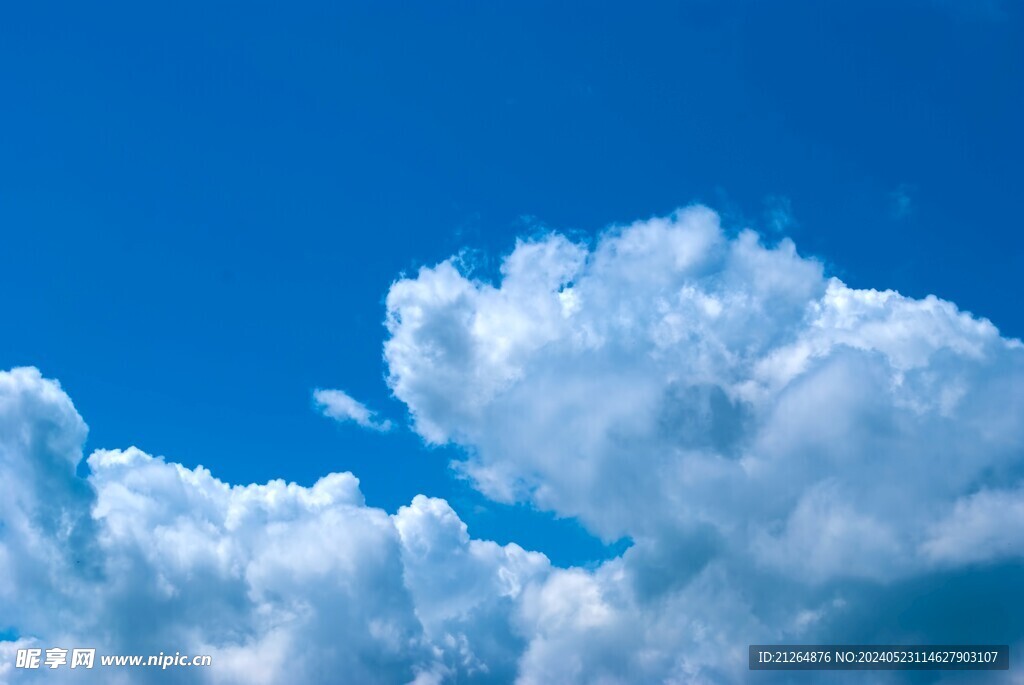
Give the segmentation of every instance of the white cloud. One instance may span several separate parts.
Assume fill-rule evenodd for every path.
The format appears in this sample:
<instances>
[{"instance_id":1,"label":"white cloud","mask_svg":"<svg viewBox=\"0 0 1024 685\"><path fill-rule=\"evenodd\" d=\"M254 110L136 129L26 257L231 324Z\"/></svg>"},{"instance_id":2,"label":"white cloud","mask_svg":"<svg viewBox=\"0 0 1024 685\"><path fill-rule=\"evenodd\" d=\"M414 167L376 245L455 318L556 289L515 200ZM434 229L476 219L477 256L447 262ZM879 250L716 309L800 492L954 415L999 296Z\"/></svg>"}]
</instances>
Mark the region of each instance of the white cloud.
<instances>
[{"instance_id":1,"label":"white cloud","mask_svg":"<svg viewBox=\"0 0 1024 685\"><path fill-rule=\"evenodd\" d=\"M357 683L427 682L472 676L481 682L506 681L514 671L519 652L509 639L512 609L524 586L544 578L550 568L544 555L469 539L461 522L443 501L420 498L394 516L365 505L354 475L330 473L308 488L275 480L264 485L229 486L203 468L189 469L134 449L96 451L87 459L91 473L86 481L74 475L86 429L66 394L33 368L0 373L0 611L0 617L22 636L19 643L0 642L0 682L132 682L161 680L155 671L38 672L9 667L17 646L95 647L105 654L210 653L214 667L177 673L186 682L232 683L335 682L338 673Z\"/></svg>"},{"instance_id":2,"label":"white cloud","mask_svg":"<svg viewBox=\"0 0 1024 685\"><path fill-rule=\"evenodd\" d=\"M515 612L526 589L544 581L552 569L545 555L526 551L514 543L503 547L493 542L470 539L465 526L445 501L419 495L393 517L401 539L406 582L428 641L445 649L445 675L457 674L472 682L508 683L515 679L517 662L527 643L515 621Z\"/></svg>"},{"instance_id":3,"label":"white cloud","mask_svg":"<svg viewBox=\"0 0 1024 685\"><path fill-rule=\"evenodd\" d=\"M724 634L777 638L788 630L810 631L865 609L859 587L903 582L975 563L1019 563L1024 554L1019 526L999 525L999 513L1021 507L1024 442L1024 347L1002 337L993 325L933 296L918 300L891 291L857 290L823 274L821 264L801 257L788 239L766 247L753 232L726 233L711 210L692 206L673 215L610 229L589 247L556 234L517 244L494 284L461 275L451 260L394 284L387 299L390 338L385 345L391 389L409 406L416 430L429 442L461 444L467 456L458 466L483 492L500 501L524 501L578 520L606 540L628 534L637 543L623 558L556 591L570 605L530 616L560 627L556 643L536 624L520 673L528 683L554 672L565 682L663 679L725 681L743 678L726 667ZM776 593L771 611L749 605L749 593ZM1000 494L964 501L979 488L999 488ZM647 624L676 639L647 634ZM850 597L835 603L837 587Z\"/></svg>"},{"instance_id":4,"label":"white cloud","mask_svg":"<svg viewBox=\"0 0 1024 685\"><path fill-rule=\"evenodd\" d=\"M314 393L314 399L320 412L325 416L341 422L351 421L364 428L384 432L388 431L393 427L390 420L379 421L375 419L376 413L372 411L343 391L335 389L316 389Z\"/></svg>"},{"instance_id":5,"label":"white cloud","mask_svg":"<svg viewBox=\"0 0 1024 685\"><path fill-rule=\"evenodd\" d=\"M309 489L292 484L235 485L133 449L95 451L87 479L75 476L87 428L60 387L30 368L0 373L0 618L18 631L20 643L93 645L110 654L186 650L213 655L215 667L185 674L197 683L335 682L339 673L354 682L745 683L747 643L1000 641L1022 646L1024 621L1006 617L1005 606L1024 601L1017 571L1024 557L1020 512L1024 498L1024 346L944 300L848 288L784 240L766 247L753 232L729 234L712 211L698 207L605 232L591 247L555 234L517 243L494 284L471 280L451 260L393 284L387 300L389 383L426 441L464 446L461 470L486 494L503 501L526 501L579 521L608 540L627 534L635 543L623 555L592 568L554 568L542 554L474 539L446 501L420 496L392 515L365 505L353 474L329 474ZM338 390L318 402L344 419L380 426L370 411ZM17 672L0 661L0 682L62 681L69 673ZM138 682L152 673L96 673L105 682ZM959 593L970 596L970 618L955 615ZM973 578L1000 601L979 601ZM0 660L17 645L0 641Z\"/></svg>"}]
</instances>

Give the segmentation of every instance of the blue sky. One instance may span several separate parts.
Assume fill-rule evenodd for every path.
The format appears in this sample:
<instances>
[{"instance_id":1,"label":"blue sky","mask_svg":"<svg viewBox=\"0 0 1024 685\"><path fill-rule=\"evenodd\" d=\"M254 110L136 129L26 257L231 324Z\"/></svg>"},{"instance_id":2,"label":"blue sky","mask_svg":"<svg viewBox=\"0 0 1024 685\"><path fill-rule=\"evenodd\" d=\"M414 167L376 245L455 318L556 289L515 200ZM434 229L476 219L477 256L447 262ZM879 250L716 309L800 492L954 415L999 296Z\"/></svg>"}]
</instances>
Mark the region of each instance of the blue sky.
<instances>
[{"instance_id":1,"label":"blue sky","mask_svg":"<svg viewBox=\"0 0 1024 685\"><path fill-rule=\"evenodd\" d=\"M935 293L995 322L1007 336L1024 332L1016 291L1024 259L1017 209L1024 149L1024 56L1019 5L920 1L896 3L654 3L639 7L530 3L353 6L208 3L76 5L21 3L3 10L0 188L0 291L7 293L0 356L5 367L30 364L61 380L90 426L89 447L136 444L241 483L279 477L309 484L327 470L353 470L371 503L393 511L420 491L460 501L473 532L506 541L513 529L560 560L581 561L604 553L574 527L490 505L448 475L449 449L427 449L406 429L381 436L331 424L310 410L313 387L340 387L405 426L405 407L389 398L381 357L383 297L394 278L468 247L496 257L511 250L515 236L546 226L591 234L609 224L662 213L695 200L709 203L735 224L790 237L852 286L889 287L914 297Z\"/></svg>"},{"instance_id":2,"label":"blue sky","mask_svg":"<svg viewBox=\"0 0 1024 685\"><path fill-rule=\"evenodd\" d=\"M1020 207L1024 129L1024 10L1019 3L904 0L898 2L462 3L300 3L15 3L0 10L0 470L0 570L39 591L39 602L7 603L0 580L0 646L56 634L40 608L81 582L103 600L111 650L174 650L209 610L207 642L221 665L254 644L269 653L278 638L249 600L291 617L297 604L338 609L288 629L288 640L345 639L352 649L294 666L313 683L328 669L381 663L381 682L551 678L568 683L641 672L651 681L700 673L711 682L741 682L719 639L976 640L1022 644L1024 625L1012 614L1024 550L1023 313L1018 296L1024 256ZM372 410L389 431L323 417L314 390L339 388ZM164 558L130 535L193 536L210 544ZM162 615L167 592L214 603L182 604L151 636L132 629L139 616ZM292 481L311 489L223 491L197 465L228 484ZM378 620L411 640L399 658L376 643ZM228 547L244 582L212 561ZM74 574L45 565L66 554ZM831 530L838 544L822 544L816 526ZM244 668L224 677L250 683Z\"/></svg>"}]
</instances>

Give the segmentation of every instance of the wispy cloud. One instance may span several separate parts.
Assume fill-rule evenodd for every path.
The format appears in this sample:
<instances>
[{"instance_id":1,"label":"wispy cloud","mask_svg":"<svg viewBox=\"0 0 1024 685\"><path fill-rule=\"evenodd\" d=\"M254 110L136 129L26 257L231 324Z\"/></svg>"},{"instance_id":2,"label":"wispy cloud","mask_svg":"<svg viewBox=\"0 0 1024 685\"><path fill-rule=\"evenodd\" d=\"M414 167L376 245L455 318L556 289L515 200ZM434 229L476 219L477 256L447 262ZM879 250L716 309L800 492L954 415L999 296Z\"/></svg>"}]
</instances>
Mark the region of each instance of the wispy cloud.
<instances>
[{"instance_id":1,"label":"wispy cloud","mask_svg":"<svg viewBox=\"0 0 1024 685\"><path fill-rule=\"evenodd\" d=\"M318 409L324 416L342 422L353 422L362 427L372 430L383 432L389 431L394 426L390 420L376 420L377 413L371 410L365 405L341 390L335 389L316 389L314 393L314 399Z\"/></svg>"},{"instance_id":2,"label":"wispy cloud","mask_svg":"<svg viewBox=\"0 0 1024 685\"><path fill-rule=\"evenodd\" d=\"M892 217L896 219L903 219L912 215L914 210L914 203L911 195L913 188L907 184L901 184L897 189L890 194L890 212Z\"/></svg>"},{"instance_id":3,"label":"wispy cloud","mask_svg":"<svg viewBox=\"0 0 1024 685\"><path fill-rule=\"evenodd\" d=\"M772 232L782 234L792 229L797 223L793 214L791 201L787 196L771 195L765 199L765 210L764 215L766 225Z\"/></svg>"}]
</instances>

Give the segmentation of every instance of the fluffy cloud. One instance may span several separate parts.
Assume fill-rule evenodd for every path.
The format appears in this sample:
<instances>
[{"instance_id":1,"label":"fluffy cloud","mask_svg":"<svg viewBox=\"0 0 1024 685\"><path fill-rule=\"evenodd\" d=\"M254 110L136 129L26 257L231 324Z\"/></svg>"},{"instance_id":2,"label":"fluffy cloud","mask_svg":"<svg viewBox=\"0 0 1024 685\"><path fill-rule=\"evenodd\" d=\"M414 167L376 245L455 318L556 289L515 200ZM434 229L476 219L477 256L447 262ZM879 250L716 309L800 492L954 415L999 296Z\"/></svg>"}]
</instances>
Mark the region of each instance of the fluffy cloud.
<instances>
[{"instance_id":1,"label":"fluffy cloud","mask_svg":"<svg viewBox=\"0 0 1024 685\"><path fill-rule=\"evenodd\" d=\"M375 413L343 391L335 389L316 389L314 393L314 400L320 412L325 416L341 422L351 421L364 428L384 432L390 430L392 426L390 420L379 421L375 419Z\"/></svg>"},{"instance_id":2,"label":"fluffy cloud","mask_svg":"<svg viewBox=\"0 0 1024 685\"><path fill-rule=\"evenodd\" d=\"M930 524L981 487L1019 477L1024 436L1024 350L1019 341L1002 339L994 326L932 296L917 301L890 291L856 290L823 276L820 264L800 257L788 239L768 248L750 231L728 239L711 210L695 208L608 232L591 251L556 234L518 245L504 263L498 285L471 280L446 262L393 285L387 301L390 337L385 346L393 392L410 406L417 430L429 441L461 443L472 456L460 465L485 493L504 501L527 500L565 516L576 516L605 538L658 536L702 526L762 552L755 559L774 566L799 557L799 572L826 578L839 573L890 576L926 563L917 552ZM865 569L852 568L841 549L857 549ZM829 536L811 535L823 522L831 526Z\"/></svg>"},{"instance_id":3,"label":"fluffy cloud","mask_svg":"<svg viewBox=\"0 0 1024 685\"><path fill-rule=\"evenodd\" d=\"M385 346L391 388L409 407L416 429L428 442L460 444L468 457L457 465L485 494L502 501L525 501L579 521L607 540L629 535L636 544L624 557L592 574L552 577L563 607L540 623L564 621L554 649L539 626L522 664L521 678L541 682L554 671L565 681L676 680L741 678L721 672L728 650L717 631L750 639L814 638L816 627L863 610L863 595L849 588L885 587L979 563L1019 565L1024 549L1019 523L1024 467L1024 352L1020 341L1004 339L993 325L933 296L915 300L891 291L858 290L825 275L819 262L801 257L789 239L767 246L751 231L727 234L713 211L695 206L674 214L608 230L590 247L556 233L516 244L495 283L474 279L449 260L394 284L387 298L389 339ZM750 595L774 592L779 602L759 608ZM676 640L646 634L651 623Z\"/></svg>"},{"instance_id":4,"label":"fluffy cloud","mask_svg":"<svg viewBox=\"0 0 1024 685\"><path fill-rule=\"evenodd\" d=\"M309 489L277 480L263 485L230 486L201 467L192 470L133 449L96 451L88 458L88 480L74 475L87 429L66 394L33 368L0 373L0 562L0 618L22 635L17 642L0 642L4 662L0 682L86 682L146 682L160 679L159 670L30 671L10 668L17 647L95 647L106 654L211 654L215 667L176 672L186 682L235 683L327 682L422 683L473 676L480 682L504 682L514 673L518 643L510 638L512 610L526 585L542 580L549 570L546 557L516 547L469 540L463 525L443 501L418 498L394 516L366 506L354 475L328 474Z\"/></svg>"},{"instance_id":5,"label":"fluffy cloud","mask_svg":"<svg viewBox=\"0 0 1024 685\"><path fill-rule=\"evenodd\" d=\"M58 384L27 368L0 373L0 630L14 628L17 639L0 642L0 682L157 680L153 672L36 672L10 669L9 658L20 645L95 646L105 653L151 653L181 649L213 655L214 668L176 673L192 683L312 682L745 683L747 644L778 642L1023 642L1024 620L1010 609L1021 604L1024 543L1024 347L946 301L847 287L785 240L766 246L753 232L726 232L712 210L695 207L605 232L590 246L555 233L515 244L494 284L472 278L449 260L393 284L387 299L389 383L426 442L460 444L467 455L457 466L482 492L499 501L524 501L578 520L603 539L632 538L627 552L594 568L556 568L541 554L473 538L446 501L420 496L392 515L366 506L352 474L328 474L309 489L292 484L232 485L133 448L92 453L86 478L76 476L87 428ZM327 414L379 427L368 409L340 391L319 391Z\"/></svg>"}]
</instances>

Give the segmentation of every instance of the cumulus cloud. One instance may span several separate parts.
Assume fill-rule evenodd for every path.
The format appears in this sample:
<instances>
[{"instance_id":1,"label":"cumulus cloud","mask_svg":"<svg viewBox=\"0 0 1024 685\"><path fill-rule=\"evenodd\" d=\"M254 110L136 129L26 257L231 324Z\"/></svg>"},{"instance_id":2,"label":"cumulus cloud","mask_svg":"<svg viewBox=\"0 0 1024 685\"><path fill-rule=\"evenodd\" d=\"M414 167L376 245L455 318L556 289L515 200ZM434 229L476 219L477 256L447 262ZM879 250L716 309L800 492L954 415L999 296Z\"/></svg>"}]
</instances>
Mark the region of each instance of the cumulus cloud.
<instances>
[{"instance_id":1,"label":"cumulus cloud","mask_svg":"<svg viewBox=\"0 0 1024 685\"><path fill-rule=\"evenodd\" d=\"M386 419L381 421L375 420L376 412L372 411L343 391L335 389L316 389L314 393L314 400L319 411L325 416L341 422L351 421L364 428L384 432L389 431L392 427L391 421Z\"/></svg>"},{"instance_id":2,"label":"cumulus cloud","mask_svg":"<svg viewBox=\"0 0 1024 685\"><path fill-rule=\"evenodd\" d=\"M656 219L609 231L590 249L557 234L519 244L504 262L500 284L471 281L447 262L394 285L387 299L390 337L385 346L393 391L409 405L417 429L428 441L464 444L472 455L460 465L485 493L502 500L528 500L562 515L575 516L604 537L661 535L664 531L704 524L734 540L741 529L749 541L772 540L771 546L810 545L820 554L823 575L851 572L848 564L800 533L804 521L837 520L827 544L877 550L887 561L871 573L891 574L923 562L915 553L925 526L996 473L1019 476L1024 425L1016 419L1023 402L1024 349L1019 341L1002 339L994 326L934 297L915 300L891 291L857 290L824 276L820 264L799 256L789 240L767 247L750 231L728 238L711 210L692 207L666 219Z\"/></svg>"},{"instance_id":3,"label":"cumulus cloud","mask_svg":"<svg viewBox=\"0 0 1024 685\"><path fill-rule=\"evenodd\" d=\"M564 616L602 616L601 621L568 621L558 639L573 641L542 659L543 649L531 642L521 676L541 682L547 669L570 667L556 655L571 651L580 662L564 678L583 682L645 673L649 679L724 679L721 656L702 662L698 654L726 653L713 632L779 637L787 626L811 636L815 625L857 610L858 592L838 603L844 585L891 584L975 563L1018 564L1024 552L1019 526L1005 523L1021 507L1024 460L1024 349L1019 341L1002 338L994 325L933 296L915 300L892 291L854 289L824 274L820 263L800 256L789 239L768 246L752 231L727 232L710 209L692 206L675 214L610 229L588 246L556 233L516 244L495 282L473 280L448 260L394 284L387 298L389 338L385 346L391 388L409 407L417 431L429 442L461 444L467 457L456 465L480 490L499 501L524 501L579 521L606 540L629 535L636 544L624 557L574 585ZM617 657L607 648L586 652L601 624L624 641ZM660 627L680 640L636 639L660 615L673 625ZM752 608L748 594L765 592L785 599L777 607ZM721 598L697 627L683 628L710 595ZM649 667L611 660L641 652L650 658ZM665 606L688 618L669 620Z\"/></svg>"},{"instance_id":4,"label":"cumulus cloud","mask_svg":"<svg viewBox=\"0 0 1024 685\"><path fill-rule=\"evenodd\" d=\"M517 242L493 283L470 278L453 258L393 284L387 298L389 384L426 442L465 448L457 467L482 493L502 502L522 501L578 520L603 539L632 538L628 551L593 568L556 568L542 554L474 538L446 501L421 495L392 515L366 505L353 474L328 474L310 488L279 482L237 486L133 448L93 452L86 479L76 476L87 428L58 384L30 368L0 373L0 615L17 633L17 641L0 642L0 660L21 645L91 644L109 653L147 653L185 648L213 655L215 667L183 674L189 681L219 683L350 682L745 683L747 644L782 642L966 642L1023 644L1024 620L1006 610L1024 601L1019 579L1024 568L1024 345L945 300L850 288L801 255L789 239L767 246L754 232L725 230L712 210L694 206L664 217L611 228L588 245L556 233ZM373 426L373 413L340 391L325 391L324 410ZM0 662L0 682L59 681L70 674L16 671ZM106 682L140 682L153 673L95 673Z\"/></svg>"},{"instance_id":5,"label":"cumulus cloud","mask_svg":"<svg viewBox=\"0 0 1024 685\"><path fill-rule=\"evenodd\" d=\"M510 639L511 611L524 587L549 573L547 558L514 546L469 540L465 527L445 502L420 497L395 515L366 506L353 474L328 474L310 488L275 480L263 485L228 485L203 468L189 469L135 449L95 451L88 459L88 479L74 475L87 429L64 392L33 368L0 372L0 473L0 616L21 634L17 641L0 642L0 682L146 682L160 680L160 670L29 671L10 667L17 647L96 647L100 654L211 654L214 667L177 672L181 682L236 683L312 682L425 683L474 677L479 682L505 682L515 669L517 642Z\"/></svg>"}]
</instances>

